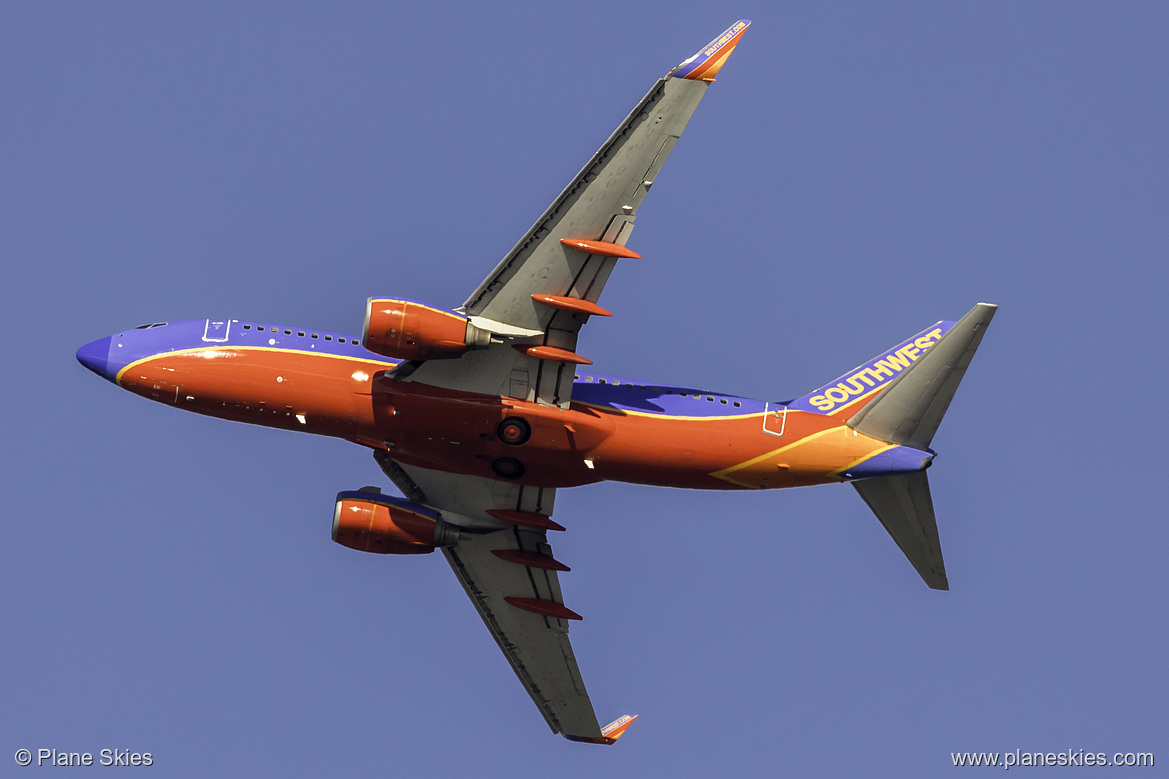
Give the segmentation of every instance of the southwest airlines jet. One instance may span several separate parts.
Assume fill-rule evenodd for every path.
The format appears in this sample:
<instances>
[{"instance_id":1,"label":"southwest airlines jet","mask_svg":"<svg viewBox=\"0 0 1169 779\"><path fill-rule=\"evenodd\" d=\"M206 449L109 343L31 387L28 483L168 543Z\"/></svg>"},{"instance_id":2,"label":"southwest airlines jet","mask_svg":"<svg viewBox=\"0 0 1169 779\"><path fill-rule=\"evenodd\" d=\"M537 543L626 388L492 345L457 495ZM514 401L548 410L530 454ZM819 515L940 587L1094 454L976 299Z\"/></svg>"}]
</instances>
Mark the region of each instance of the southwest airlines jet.
<instances>
[{"instance_id":1,"label":"southwest airlines jet","mask_svg":"<svg viewBox=\"0 0 1169 779\"><path fill-rule=\"evenodd\" d=\"M403 499L369 487L337 494L332 539L355 550L387 555L442 552L551 730L575 741L612 744L633 720L627 716L600 728L569 641L569 622L582 618L564 603L558 573L570 569L554 557L547 537L565 528L552 519L557 489L609 480L684 488L746 490L851 482L930 588L948 589L926 472L934 457L930 442L996 309L981 302L958 321L939 321L801 398L772 402L597 373L577 349L579 332L591 317L611 315L597 301L617 265L640 257L627 246L637 212L706 90L750 23L743 19L657 82L561 194L459 308L451 310L406 298L369 298L360 337L257 320L215 319L147 324L84 345L76 354L82 365L125 389L164 404L225 419L342 438L367 447Z\"/></svg>"}]
</instances>

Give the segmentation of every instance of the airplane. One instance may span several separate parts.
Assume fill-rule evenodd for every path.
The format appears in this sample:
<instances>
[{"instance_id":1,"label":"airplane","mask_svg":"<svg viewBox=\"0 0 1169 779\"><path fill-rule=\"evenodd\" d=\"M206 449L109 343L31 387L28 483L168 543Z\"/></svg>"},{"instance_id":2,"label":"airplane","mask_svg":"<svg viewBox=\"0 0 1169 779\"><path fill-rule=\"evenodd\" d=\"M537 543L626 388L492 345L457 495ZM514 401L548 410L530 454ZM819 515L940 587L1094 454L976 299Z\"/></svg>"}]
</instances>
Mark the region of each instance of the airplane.
<instances>
[{"instance_id":1,"label":"airplane","mask_svg":"<svg viewBox=\"0 0 1169 779\"><path fill-rule=\"evenodd\" d=\"M602 374L577 350L579 330L593 317L611 315L597 301L615 266L641 257L627 246L638 210L699 102L751 22L742 19L659 80L514 247L456 310L396 296L367 299L361 336L245 319L205 319L145 324L83 345L75 356L85 367L126 390L164 404L218 418L345 439L370 449L381 470L405 497L388 496L375 486L343 491L335 497L332 540L355 550L384 554L442 553L553 733L586 743L613 744L634 720L629 715L600 727L569 640L569 623L582 618L565 604L558 575L570 569L554 557L547 538L566 528L552 519L557 489L609 480L692 489L751 490L846 482L852 484L930 588L949 589L926 472L933 461L932 439L997 307L980 302L958 321L940 321L802 397L776 402Z\"/></svg>"}]
</instances>

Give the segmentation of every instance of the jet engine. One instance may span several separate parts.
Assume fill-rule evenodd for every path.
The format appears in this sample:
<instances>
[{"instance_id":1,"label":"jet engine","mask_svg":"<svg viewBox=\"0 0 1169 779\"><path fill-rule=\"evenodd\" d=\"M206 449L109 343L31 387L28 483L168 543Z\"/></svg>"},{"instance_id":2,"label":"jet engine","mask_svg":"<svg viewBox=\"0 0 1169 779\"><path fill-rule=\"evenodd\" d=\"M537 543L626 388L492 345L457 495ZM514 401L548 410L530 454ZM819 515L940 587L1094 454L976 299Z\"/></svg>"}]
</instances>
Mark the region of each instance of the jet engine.
<instances>
[{"instance_id":1,"label":"jet engine","mask_svg":"<svg viewBox=\"0 0 1169 779\"><path fill-rule=\"evenodd\" d=\"M440 519L436 512L403 499L383 495L373 487L358 491L338 492L332 529L332 540L344 546L361 551L383 554L423 554L433 552L436 547L453 545L459 538L459 532Z\"/></svg>"},{"instance_id":2,"label":"jet engine","mask_svg":"<svg viewBox=\"0 0 1169 779\"><path fill-rule=\"evenodd\" d=\"M442 359L457 358L469 349L483 349L490 344L491 333L470 323L467 317L415 301L400 299L384 299L370 298L367 302L363 331L362 344L366 349L389 357L410 360Z\"/></svg>"}]
</instances>

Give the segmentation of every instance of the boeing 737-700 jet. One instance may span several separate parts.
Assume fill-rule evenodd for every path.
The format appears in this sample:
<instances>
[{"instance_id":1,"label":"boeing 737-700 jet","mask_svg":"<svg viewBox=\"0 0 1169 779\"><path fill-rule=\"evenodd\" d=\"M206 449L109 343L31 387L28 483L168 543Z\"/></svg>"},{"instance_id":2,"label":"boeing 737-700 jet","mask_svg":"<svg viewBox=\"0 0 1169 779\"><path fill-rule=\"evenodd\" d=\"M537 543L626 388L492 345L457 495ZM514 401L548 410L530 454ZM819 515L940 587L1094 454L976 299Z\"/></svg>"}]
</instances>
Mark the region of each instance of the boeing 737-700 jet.
<instances>
[{"instance_id":1,"label":"boeing 737-700 jet","mask_svg":"<svg viewBox=\"0 0 1169 779\"><path fill-rule=\"evenodd\" d=\"M84 345L76 356L86 367L133 393L190 411L237 421L343 438L369 448L382 470L405 497L390 497L373 486L337 495L331 537L348 548L384 554L419 554L440 549L549 726L571 740L612 744L630 724L630 716L600 728L569 641L569 622L581 618L565 604L557 574L569 569L553 556L548 534L566 529L552 519L556 489L608 480L686 488L740 490L851 482L930 588L948 588L926 474L934 456L929 444L996 309L980 303L958 321L940 321L802 398L772 402L595 373L577 349L579 332L590 317L611 315L597 301L616 266L639 256L627 246L639 208L699 102L750 23L743 19L659 80L509 253L456 310L395 297L368 299L361 337L251 320L215 319L147 324Z\"/></svg>"}]
</instances>

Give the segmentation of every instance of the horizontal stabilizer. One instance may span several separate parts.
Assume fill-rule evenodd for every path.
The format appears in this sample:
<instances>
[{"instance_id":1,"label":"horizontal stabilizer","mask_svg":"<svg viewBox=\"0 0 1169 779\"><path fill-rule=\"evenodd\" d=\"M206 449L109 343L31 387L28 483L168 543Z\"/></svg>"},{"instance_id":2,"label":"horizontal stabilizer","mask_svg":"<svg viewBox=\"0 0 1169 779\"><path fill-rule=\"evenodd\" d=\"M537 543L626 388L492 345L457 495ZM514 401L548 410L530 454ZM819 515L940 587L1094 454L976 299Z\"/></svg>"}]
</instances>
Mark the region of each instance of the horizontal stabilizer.
<instances>
[{"instance_id":1,"label":"horizontal stabilizer","mask_svg":"<svg viewBox=\"0 0 1169 779\"><path fill-rule=\"evenodd\" d=\"M848 426L863 434L880 440L924 450L928 449L936 431L997 308L994 304L979 303L917 361L893 381L879 394L847 421Z\"/></svg>"},{"instance_id":2,"label":"horizontal stabilizer","mask_svg":"<svg viewBox=\"0 0 1169 779\"><path fill-rule=\"evenodd\" d=\"M929 587L940 590L949 590L927 475L922 471L854 481L852 484Z\"/></svg>"}]
</instances>

